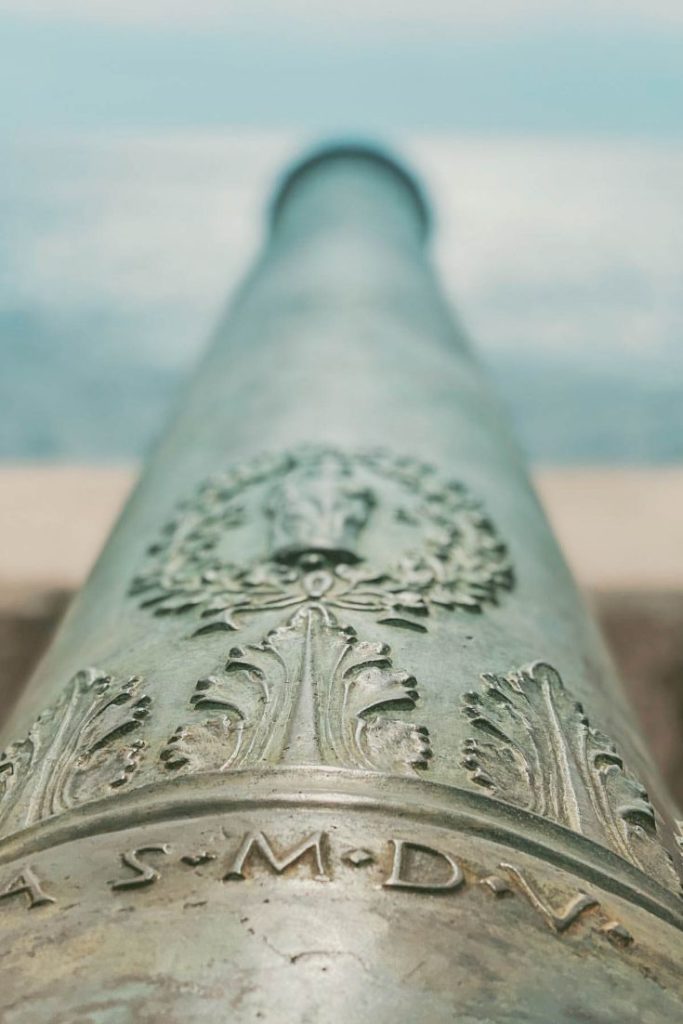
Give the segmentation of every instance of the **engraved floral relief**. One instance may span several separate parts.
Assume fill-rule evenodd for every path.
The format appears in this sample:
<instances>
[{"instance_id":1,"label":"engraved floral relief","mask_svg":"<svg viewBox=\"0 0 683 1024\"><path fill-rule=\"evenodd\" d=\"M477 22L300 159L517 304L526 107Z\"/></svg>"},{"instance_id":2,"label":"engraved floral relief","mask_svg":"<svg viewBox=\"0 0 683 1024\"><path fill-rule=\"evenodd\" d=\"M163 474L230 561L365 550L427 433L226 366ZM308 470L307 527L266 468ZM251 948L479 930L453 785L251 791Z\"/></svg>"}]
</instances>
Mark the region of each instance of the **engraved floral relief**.
<instances>
[{"instance_id":1,"label":"engraved floral relief","mask_svg":"<svg viewBox=\"0 0 683 1024\"><path fill-rule=\"evenodd\" d=\"M413 711L417 700L416 680L409 673L394 669L387 644L359 640L351 627L342 627L321 604L299 609L287 623L273 630L259 643L232 649L222 672L199 680L189 702L195 719L178 727L161 747L150 750L143 733L152 700L141 691L142 680L137 676L122 681L93 668L77 673L59 699L36 719L25 738L9 745L0 757L0 832L5 835L110 794L127 785L141 785L159 778L159 771L186 774L212 772L259 764L300 764L333 765L409 774L425 766L431 754L427 729L403 720L403 713Z\"/></svg>"},{"instance_id":2,"label":"engraved floral relief","mask_svg":"<svg viewBox=\"0 0 683 1024\"><path fill-rule=\"evenodd\" d=\"M150 698L140 692L140 677L118 680L91 668L75 675L59 699L38 717L23 740L10 744L0 757L0 825L3 831L14 831L83 803L102 797L126 784L138 768L144 742L140 736L141 728L149 714Z\"/></svg>"},{"instance_id":3,"label":"engraved floral relief","mask_svg":"<svg viewBox=\"0 0 683 1024\"><path fill-rule=\"evenodd\" d=\"M283 621L260 642L233 648L222 672L200 679L190 702L194 714L174 731L160 754L164 767L172 772L221 771L256 764L303 764L336 765L407 774L427 766L430 748L426 729L403 720L397 713L414 709L417 693L412 675L393 669L388 645L358 639L352 627L338 625L338 612L371 613L380 624L426 633L425 620L436 608L477 612L514 586L508 554L490 521L461 484L440 482L431 467L412 459L394 457L382 452L347 454L334 449L310 447L236 467L205 482L179 510L149 550L147 566L130 587L142 606L157 615L187 615L194 624L193 636L240 629L246 616L264 612L283 612Z\"/></svg>"},{"instance_id":4,"label":"engraved floral relief","mask_svg":"<svg viewBox=\"0 0 683 1024\"><path fill-rule=\"evenodd\" d=\"M359 637L351 626L339 624L354 612L370 616L383 626L424 632L433 613L477 612L496 603L515 583L508 554L491 521L462 484L442 481L427 464L378 451L351 454L324 447L308 447L239 465L207 480L178 509L147 551L146 563L130 590L145 611L190 622L194 636L237 631L251 615L283 613L278 625L259 641L232 647L220 670L199 680L190 696L187 717L142 760L142 724L149 713L149 698L141 694L139 678L120 681L94 670L76 675L58 702L40 716L25 739L10 746L0 760L0 826L7 833L112 792L135 776L138 785L169 775L224 771L253 765L304 764L337 766L410 775L426 768L431 754L427 729L409 720L418 699L414 676L393 666L389 645Z\"/></svg>"},{"instance_id":5,"label":"engraved floral relief","mask_svg":"<svg viewBox=\"0 0 683 1024\"><path fill-rule=\"evenodd\" d=\"M654 810L642 785L626 768L611 739L590 724L581 705L568 693L558 672L552 666L539 662L505 675L484 675L482 691L465 694L463 711L473 727L474 736L465 741L463 763L471 780L491 795L549 819L606 846L667 886L676 880L670 856L659 840Z\"/></svg>"},{"instance_id":6,"label":"engraved floral relief","mask_svg":"<svg viewBox=\"0 0 683 1024\"><path fill-rule=\"evenodd\" d=\"M181 726L171 737L161 756L169 770L222 770L258 763L334 765L408 774L425 765L431 754L427 729L395 716L416 706L417 694L415 677L393 667L387 644L359 640L352 628L340 626L323 605L314 605L297 611L287 624L270 632L262 642L232 649L223 673L200 680L190 701L196 711L210 713L204 722Z\"/></svg>"},{"instance_id":7,"label":"engraved floral relief","mask_svg":"<svg viewBox=\"0 0 683 1024\"><path fill-rule=\"evenodd\" d=\"M461 483L439 481L432 467L413 459L396 457L383 452L347 454L334 449L304 448L285 455L265 458L228 470L203 483L189 500L185 501L148 550L147 564L130 587L142 606L159 615L193 614L197 623L195 634L238 629L244 615L304 606L311 601L320 601L329 609L369 612L384 624L424 632L426 617L436 608L479 612L515 585L508 553L490 520ZM256 548L242 565L234 561L244 535ZM390 538L385 555L378 556L383 536ZM374 557L369 558L364 546L366 534Z\"/></svg>"}]
</instances>

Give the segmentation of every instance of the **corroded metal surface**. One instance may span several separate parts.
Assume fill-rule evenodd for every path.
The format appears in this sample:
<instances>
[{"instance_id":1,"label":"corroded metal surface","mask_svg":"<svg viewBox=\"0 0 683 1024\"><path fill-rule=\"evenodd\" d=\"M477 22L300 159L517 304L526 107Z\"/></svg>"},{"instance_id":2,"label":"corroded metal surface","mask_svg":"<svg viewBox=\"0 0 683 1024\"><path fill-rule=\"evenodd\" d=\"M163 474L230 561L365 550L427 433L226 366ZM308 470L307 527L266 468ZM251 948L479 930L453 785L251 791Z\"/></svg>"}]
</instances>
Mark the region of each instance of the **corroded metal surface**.
<instances>
[{"instance_id":1,"label":"corroded metal surface","mask_svg":"<svg viewBox=\"0 0 683 1024\"><path fill-rule=\"evenodd\" d=\"M349 150L303 166L281 189L265 254L239 293L207 359L94 571L8 727L0 768L0 910L5 936L0 1004L2 1021L341 1021L674 1022L683 1012L679 833L672 808L642 748L605 653L556 549L506 425L443 302L424 253L425 208L409 177L382 158Z\"/></svg>"}]
</instances>

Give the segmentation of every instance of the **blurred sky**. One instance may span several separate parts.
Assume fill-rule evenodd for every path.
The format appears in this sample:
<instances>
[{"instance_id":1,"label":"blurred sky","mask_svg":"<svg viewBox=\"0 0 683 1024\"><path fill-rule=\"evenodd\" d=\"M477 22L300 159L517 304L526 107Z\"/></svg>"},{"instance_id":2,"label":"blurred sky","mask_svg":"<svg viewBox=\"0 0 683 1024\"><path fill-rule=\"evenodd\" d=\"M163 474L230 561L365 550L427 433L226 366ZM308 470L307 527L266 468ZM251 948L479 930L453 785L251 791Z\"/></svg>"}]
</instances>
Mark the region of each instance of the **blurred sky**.
<instances>
[{"instance_id":1,"label":"blurred sky","mask_svg":"<svg viewBox=\"0 0 683 1024\"><path fill-rule=\"evenodd\" d=\"M535 0L508 2L304 0L193 0L0 0L0 457L124 458L140 454L159 429L169 401L260 238L263 204L281 164L317 139L348 133L385 141L409 159L426 183L437 212L435 255L447 289L490 365L532 457L547 461L655 462L683 458L683 3L679 0Z\"/></svg>"}]
</instances>

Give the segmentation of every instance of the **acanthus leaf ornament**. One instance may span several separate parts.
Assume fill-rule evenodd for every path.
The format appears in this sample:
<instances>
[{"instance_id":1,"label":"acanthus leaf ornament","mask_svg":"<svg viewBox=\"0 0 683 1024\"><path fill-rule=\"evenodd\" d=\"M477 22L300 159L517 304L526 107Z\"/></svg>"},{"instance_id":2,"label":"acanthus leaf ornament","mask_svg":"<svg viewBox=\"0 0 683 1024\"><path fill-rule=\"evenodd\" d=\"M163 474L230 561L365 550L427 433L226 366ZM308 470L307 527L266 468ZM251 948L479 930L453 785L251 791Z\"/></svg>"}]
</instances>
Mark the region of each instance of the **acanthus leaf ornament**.
<instances>
[{"instance_id":1,"label":"acanthus leaf ornament","mask_svg":"<svg viewBox=\"0 0 683 1024\"><path fill-rule=\"evenodd\" d=\"M140 691L142 679L135 676L121 681L94 668L76 673L57 701L38 717L23 740L10 744L0 757L0 824L5 832L27 827L36 822L102 796L127 784L138 769L145 743L140 735L141 727L150 713L150 698Z\"/></svg>"},{"instance_id":2,"label":"acanthus leaf ornament","mask_svg":"<svg viewBox=\"0 0 683 1024\"><path fill-rule=\"evenodd\" d=\"M464 743L462 763L471 780L490 795L553 821L607 847L668 887L677 882L670 856L658 837L656 815L644 787L625 766L612 740L590 724L581 704L568 692L558 672L550 665L539 661L505 675L484 674L482 691L466 693L462 708L475 733Z\"/></svg>"},{"instance_id":3,"label":"acanthus leaf ornament","mask_svg":"<svg viewBox=\"0 0 683 1024\"><path fill-rule=\"evenodd\" d=\"M195 711L209 713L205 721L181 726L170 739L161 756L168 769L198 771L221 770L261 763L337 765L383 772L409 773L426 766L431 753L427 729L396 716L415 707L418 688L414 676L393 667L389 645L358 639L353 628L341 626L321 604L298 610L290 621L270 632L260 643L232 649L224 672L200 680L190 701Z\"/></svg>"}]
</instances>

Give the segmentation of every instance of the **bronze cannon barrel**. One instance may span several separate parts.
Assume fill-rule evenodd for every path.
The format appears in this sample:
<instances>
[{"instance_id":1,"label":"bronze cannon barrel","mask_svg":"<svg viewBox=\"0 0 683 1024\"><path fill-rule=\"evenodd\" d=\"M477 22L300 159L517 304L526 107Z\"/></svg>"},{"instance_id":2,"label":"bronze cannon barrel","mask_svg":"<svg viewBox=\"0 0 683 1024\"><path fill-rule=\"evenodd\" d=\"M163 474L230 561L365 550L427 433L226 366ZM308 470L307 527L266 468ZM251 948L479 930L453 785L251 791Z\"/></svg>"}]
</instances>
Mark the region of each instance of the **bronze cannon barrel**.
<instances>
[{"instance_id":1,"label":"bronze cannon barrel","mask_svg":"<svg viewBox=\"0 0 683 1024\"><path fill-rule=\"evenodd\" d=\"M413 1022L476 1024L672 1024L683 1019L680 862L674 809L646 753L603 646L547 525L508 423L446 302L428 257L429 214L420 190L406 170L376 151L350 146L326 150L296 167L278 189L265 248L240 289L86 585L4 729L0 776L1 1019L3 1024L163 1022Z\"/></svg>"}]
</instances>

